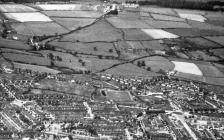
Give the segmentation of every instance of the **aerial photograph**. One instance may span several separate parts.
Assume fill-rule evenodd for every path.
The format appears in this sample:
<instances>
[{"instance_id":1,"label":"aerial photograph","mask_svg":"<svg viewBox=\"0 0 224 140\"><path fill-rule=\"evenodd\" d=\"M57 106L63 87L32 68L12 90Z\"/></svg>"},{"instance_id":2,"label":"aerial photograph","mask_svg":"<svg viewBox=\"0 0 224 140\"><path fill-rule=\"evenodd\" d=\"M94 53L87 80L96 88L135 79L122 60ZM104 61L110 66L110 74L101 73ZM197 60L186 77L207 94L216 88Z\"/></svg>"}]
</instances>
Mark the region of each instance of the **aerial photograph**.
<instances>
[{"instance_id":1,"label":"aerial photograph","mask_svg":"<svg viewBox=\"0 0 224 140\"><path fill-rule=\"evenodd\" d=\"M0 0L0 140L224 140L224 0Z\"/></svg>"}]
</instances>

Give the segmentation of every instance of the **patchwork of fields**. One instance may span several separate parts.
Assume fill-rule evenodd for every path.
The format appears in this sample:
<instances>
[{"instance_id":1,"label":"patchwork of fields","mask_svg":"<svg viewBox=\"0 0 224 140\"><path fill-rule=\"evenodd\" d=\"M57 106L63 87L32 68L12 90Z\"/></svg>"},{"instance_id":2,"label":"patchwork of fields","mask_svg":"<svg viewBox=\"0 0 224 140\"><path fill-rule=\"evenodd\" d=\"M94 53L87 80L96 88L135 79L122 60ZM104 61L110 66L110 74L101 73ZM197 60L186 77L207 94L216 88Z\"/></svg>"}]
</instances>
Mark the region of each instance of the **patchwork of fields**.
<instances>
[{"instance_id":1,"label":"patchwork of fields","mask_svg":"<svg viewBox=\"0 0 224 140\"><path fill-rule=\"evenodd\" d=\"M166 8L150 7L145 6L138 8L122 8L117 16L111 15L105 17L100 5L68 4L41 4L33 5L11 4L1 4L0 10L5 19L9 19L7 23L15 32L12 36L17 36L19 40L15 41L6 39L0 39L0 48L4 59L13 62L15 68L35 70L36 69L41 72L54 73L61 73L65 72L80 73L80 72L107 73L121 75L152 76L166 73L175 72L174 76L205 82L212 84L224 85L224 68L223 64L224 56L224 25L219 23L224 20L224 14L206 11L188 10ZM28 45L26 41L20 41L22 36L26 37L39 36L53 36L49 40L40 42L53 49L47 50L33 51L33 48Z\"/></svg>"}]
</instances>

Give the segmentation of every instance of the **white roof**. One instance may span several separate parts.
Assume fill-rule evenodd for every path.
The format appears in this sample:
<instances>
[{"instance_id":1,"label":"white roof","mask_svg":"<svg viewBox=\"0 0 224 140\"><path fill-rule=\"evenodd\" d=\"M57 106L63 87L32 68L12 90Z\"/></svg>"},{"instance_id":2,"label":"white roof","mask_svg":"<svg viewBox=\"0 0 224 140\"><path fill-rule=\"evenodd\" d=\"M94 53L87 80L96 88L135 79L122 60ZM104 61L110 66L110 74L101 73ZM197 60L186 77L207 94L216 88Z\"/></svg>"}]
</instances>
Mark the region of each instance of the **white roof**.
<instances>
[{"instance_id":1,"label":"white roof","mask_svg":"<svg viewBox=\"0 0 224 140\"><path fill-rule=\"evenodd\" d=\"M171 61L173 62L175 66L174 70L178 72L186 73L191 74L202 76L203 76L203 74L196 64L187 62L185 62Z\"/></svg>"}]
</instances>

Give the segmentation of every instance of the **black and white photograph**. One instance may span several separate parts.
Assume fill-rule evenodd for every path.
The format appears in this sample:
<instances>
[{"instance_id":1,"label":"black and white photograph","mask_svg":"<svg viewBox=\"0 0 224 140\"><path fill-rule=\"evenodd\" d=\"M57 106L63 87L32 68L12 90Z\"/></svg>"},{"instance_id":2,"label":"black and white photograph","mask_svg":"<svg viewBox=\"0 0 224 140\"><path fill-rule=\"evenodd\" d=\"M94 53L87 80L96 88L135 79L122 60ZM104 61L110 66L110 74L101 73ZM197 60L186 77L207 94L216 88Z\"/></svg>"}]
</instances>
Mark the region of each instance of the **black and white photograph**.
<instances>
[{"instance_id":1,"label":"black and white photograph","mask_svg":"<svg viewBox=\"0 0 224 140\"><path fill-rule=\"evenodd\" d=\"M0 140L224 140L224 0L0 0Z\"/></svg>"}]
</instances>

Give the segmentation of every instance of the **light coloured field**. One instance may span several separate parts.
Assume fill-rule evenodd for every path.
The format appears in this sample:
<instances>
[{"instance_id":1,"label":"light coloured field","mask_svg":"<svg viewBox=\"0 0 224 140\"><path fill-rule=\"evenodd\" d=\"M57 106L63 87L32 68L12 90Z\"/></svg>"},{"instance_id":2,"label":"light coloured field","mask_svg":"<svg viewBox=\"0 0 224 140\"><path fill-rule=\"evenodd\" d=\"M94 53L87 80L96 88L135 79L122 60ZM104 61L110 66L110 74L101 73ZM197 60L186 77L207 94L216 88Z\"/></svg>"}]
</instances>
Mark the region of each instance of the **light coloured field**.
<instances>
[{"instance_id":1,"label":"light coloured field","mask_svg":"<svg viewBox=\"0 0 224 140\"><path fill-rule=\"evenodd\" d=\"M50 17L74 17L72 18L76 17L91 18L97 18L101 16L102 14L98 12L92 11L43 11L41 12Z\"/></svg>"},{"instance_id":2,"label":"light coloured field","mask_svg":"<svg viewBox=\"0 0 224 140\"><path fill-rule=\"evenodd\" d=\"M174 70L178 72L189 74L197 75L199 76L203 76L203 74L201 70L199 69L197 65L193 63L183 62L176 61L172 61L174 64L175 65Z\"/></svg>"},{"instance_id":3,"label":"light coloured field","mask_svg":"<svg viewBox=\"0 0 224 140\"><path fill-rule=\"evenodd\" d=\"M52 21L50 18L39 12L33 12L29 13L27 12L25 13L4 13L7 18L15 20L21 22L28 22L35 21L48 22Z\"/></svg>"},{"instance_id":4,"label":"light coloured field","mask_svg":"<svg viewBox=\"0 0 224 140\"><path fill-rule=\"evenodd\" d=\"M81 10L82 5L78 4L39 4L41 5L36 5L36 6L41 8L41 9L46 11L49 10L51 11L56 10L54 11L58 10L57 11L67 10L71 11L69 10L73 11L71 10Z\"/></svg>"},{"instance_id":5,"label":"light coloured field","mask_svg":"<svg viewBox=\"0 0 224 140\"><path fill-rule=\"evenodd\" d=\"M86 10L84 11L91 10L96 10L95 6L86 5L85 3L85 5L79 4L41 4L37 5L34 5L40 8L45 11L77 11Z\"/></svg>"},{"instance_id":6,"label":"light coloured field","mask_svg":"<svg viewBox=\"0 0 224 140\"><path fill-rule=\"evenodd\" d=\"M178 13L178 15L182 18L192 20L201 22L205 22L206 18L201 15L197 14L193 14L183 13Z\"/></svg>"},{"instance_id":7,"label":"light coloured field","mask_svg":"<svg viewBox=\"0 0 224 140\"><path fill-rule=\"evenodd\" d=\"M142 29L142 31L146 33L148 35L154 39L158 39L171 38L178 38L179 36L168 32L160 29Z\"/></svg>"},{"instance_id":8,"label":"light coloured field","mask_svg":"<svg viewBox=\"0 0 224 140\"><path fill-rule=\"evenodd\" d=\"M25 5L19 4L0 4L0 11L3 12L33 12L38 11L36 9L29 7Z\"/></svg>"},{"instance_id":9,"label":"light coloured field","mask_svg":"<svg viewBox=\"0 0 224 140\"><path fill-rule=\"evenodd\" d=\"M57 74L61 72L53 69L52 69L42 66L33 65L27 64L25 64L13 62L14 68L18 68L30 70L34 71L43 72L54 74Z\"/></svg>"}]
</instances>

